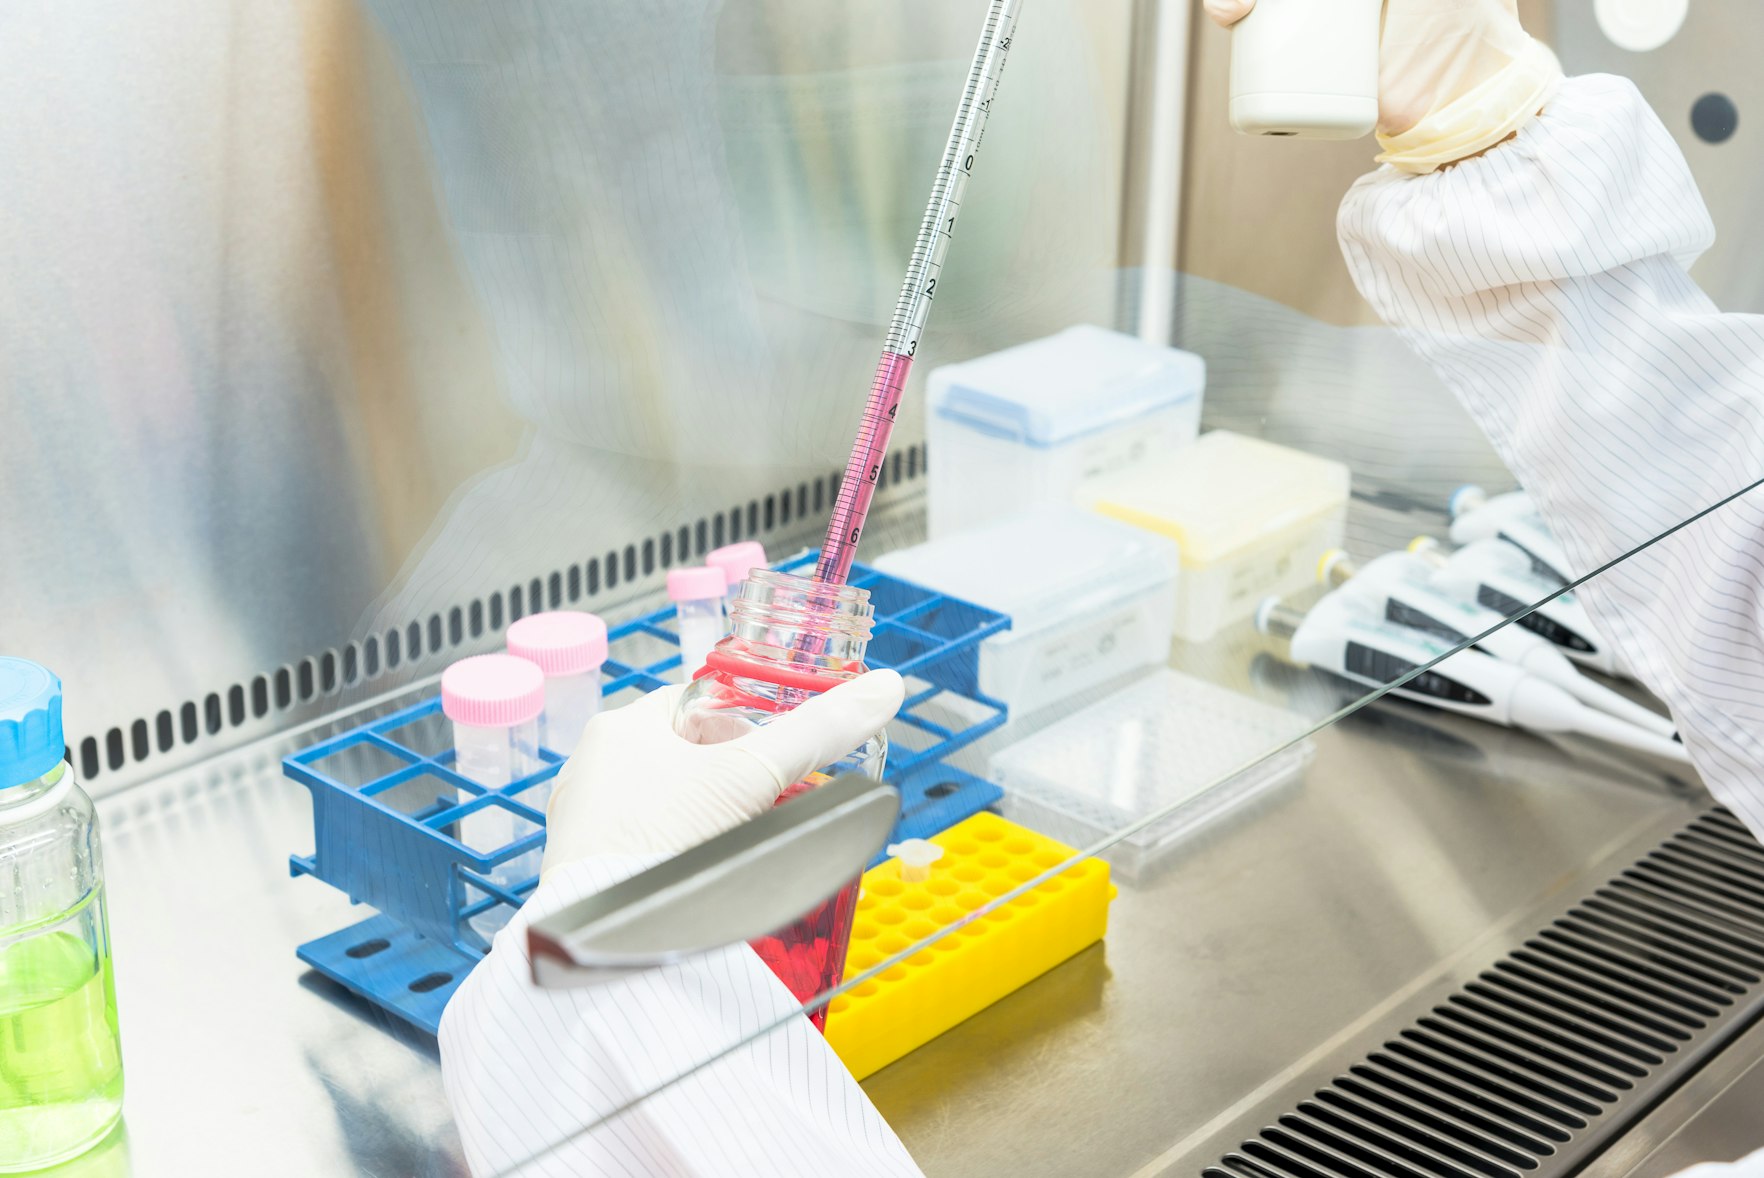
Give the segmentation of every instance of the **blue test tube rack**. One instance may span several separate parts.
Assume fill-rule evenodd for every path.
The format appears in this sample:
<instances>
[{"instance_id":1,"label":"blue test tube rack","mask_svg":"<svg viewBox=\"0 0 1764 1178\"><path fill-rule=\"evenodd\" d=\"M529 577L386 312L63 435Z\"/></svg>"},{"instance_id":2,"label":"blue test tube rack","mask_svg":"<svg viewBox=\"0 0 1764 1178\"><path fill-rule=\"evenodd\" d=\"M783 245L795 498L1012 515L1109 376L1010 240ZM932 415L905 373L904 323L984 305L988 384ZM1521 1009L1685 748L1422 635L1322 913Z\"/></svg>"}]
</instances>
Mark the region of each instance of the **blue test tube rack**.
<instances>
[{"instance_id":1,"label":"blue test tube rack","mask_svg":"<svg viewBox=\"0 0 1764 1178\"><path fill-rule=\"evenodd\" d=\"M298 947L298 957L317 971L420 1029L435 1034L447 1000L488 948L473 920L501 907L511 914L537 886L536 878L505 886L490 877L498 865L544 846L543 785L556 775L564 758L542 748L540 770L499 789L482 786L455 772L450 728L438 695L321 741L283 759L284 774L308 787L314 805L314 853L290 856L291 875L320 878L380 914ZM997 786L944 762L947 757L1005 723L1006 707L978 691L979 643L1011 625L1007 616L856 564L848 582L869 590L876 615L866 663L898 670L908 680L909 694L895 723L886 777L901 792L901 814L892 841L928 837L996 804L1002 795ZM610 703L666 685L680 663L672 606L610 629L611 657L603 668L603 695ZM460 841L461 819L492 806L512 813L517 834L506 846L474 847ZM954 713L978 718L957 729L929 717L946 695ZM811 552L777 566L786 572L810 566L818 553Z\"/></svg>"}]
</instances>

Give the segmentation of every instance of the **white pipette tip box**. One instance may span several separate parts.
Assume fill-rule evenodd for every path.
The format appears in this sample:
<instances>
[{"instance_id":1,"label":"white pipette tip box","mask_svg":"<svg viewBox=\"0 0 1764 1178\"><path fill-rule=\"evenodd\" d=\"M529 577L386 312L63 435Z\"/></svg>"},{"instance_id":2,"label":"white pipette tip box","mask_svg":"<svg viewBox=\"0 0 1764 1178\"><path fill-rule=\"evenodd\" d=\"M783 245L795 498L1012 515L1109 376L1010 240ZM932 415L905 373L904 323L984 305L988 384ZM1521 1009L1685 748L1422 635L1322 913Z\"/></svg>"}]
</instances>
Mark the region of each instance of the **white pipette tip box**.
<instances>
[{"instance_id":1,"label":"white pipette tip box","mask_svg":"<svg viewBox=\"0 0 1764 1178\"><path fill-rule=\"evenodd\" d=\"M876 569L1010 616L1011 627L982 641L978 669L980 692L1007 704L1013 719L1028 716L1136 671L1163 664L1169 653L1178 561L1175 544L1145 531L1071 506L1047 508L888 554L875 561Z\"/></svg>"},{"instance_id":2,"label":"white pipette tip box","mask_svg":"<svg viewBox=\"0 0 1764 1178\"><path fill-rule=\"evenodd\" d=\"M1197 436L1206 365L1199 356L1098 327L1080 325L1020 346L932 370L927 383L927 439L932 455L928 484L930 535L936 539L1046 505L1070 505L1082 486L1099 476L1137 462L1162 461Z\"/></svg>"},{"instance_id":3,"label":"white pipette tip box","mask_svg":"<svg viewBox=\"0 0 1764 1178\"><path fill-rule=\"evenodd\" d=\"M1101 514L1173 539L1182 554L1174 632L1187 641L1205 641L1227 626L1250 618L1265 596L1286 596L1312 585L1318 554L1341 545L1352 476L1345 464L1224 430L1213 430L1163 463L1142 465L1091 483L1080 497L1085 505Z\"/></svg>"},{"instance_id":4,"label":"white pipette tip box","mask_svg":"<svg viewBox=\"0 0 1764 1178\"><path fill-rule=\"evenodd\" d=\"M1314 754L1305 717L1165 668L993 755L989 775L1005 792L1000 811L1012 821L1077 847L1085 847L1154 813L1169 812L1104 853L1124 880L1135 881L1155 869L1186 836L1265 792L1298 779Z\"/></svg>"}]
</instances>

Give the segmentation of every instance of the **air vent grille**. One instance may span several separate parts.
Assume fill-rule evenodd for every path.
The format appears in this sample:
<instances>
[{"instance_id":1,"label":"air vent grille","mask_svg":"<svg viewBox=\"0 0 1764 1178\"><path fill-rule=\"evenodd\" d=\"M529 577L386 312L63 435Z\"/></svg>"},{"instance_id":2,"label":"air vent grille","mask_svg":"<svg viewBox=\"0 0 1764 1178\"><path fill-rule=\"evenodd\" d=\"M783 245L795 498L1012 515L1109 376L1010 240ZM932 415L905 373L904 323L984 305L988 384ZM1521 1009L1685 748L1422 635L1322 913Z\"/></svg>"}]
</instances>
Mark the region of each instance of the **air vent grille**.
<instances>
[{"instance_id":1,"label":"air vent grille","mask_svg":"<svg viewBox=\"0 0 1764 1178\"><path fill-rule=\"evenodd\" d=\"M546 570L478 599L458 604L337 648L321 650L241 683L220 684L199 700L173 701L152 716L73 738L67 754L85 783L105 793L112 778L129 779L157 771L150 759L218 750L229 740L251 739L337 706L344 692L384 679L391 687L433 673L529 612L588 604L599 598L639 591L670 567L704 557L710 550L741 539L801 539L820 530L837 495L842 474L835 471L609 550L562 569ZM878 491L919 478L928 468L924 445L916 444L892 452L878 480Z\"/></svg>"},{"instance_id":2,"label":"air vent grille","mask_svg":"<svg viewBox=\"0 0 1764 1178\"><path fill-rule=\"evenodd\" d=\"M1500 1178L1565 1174L1579 1166L1707 1056L1740 1031L1764 1005L1764 849L1726 810L1710 810L1296 1107L1204 1171L1205 1178Z\"/></svg>"}]
</instances>

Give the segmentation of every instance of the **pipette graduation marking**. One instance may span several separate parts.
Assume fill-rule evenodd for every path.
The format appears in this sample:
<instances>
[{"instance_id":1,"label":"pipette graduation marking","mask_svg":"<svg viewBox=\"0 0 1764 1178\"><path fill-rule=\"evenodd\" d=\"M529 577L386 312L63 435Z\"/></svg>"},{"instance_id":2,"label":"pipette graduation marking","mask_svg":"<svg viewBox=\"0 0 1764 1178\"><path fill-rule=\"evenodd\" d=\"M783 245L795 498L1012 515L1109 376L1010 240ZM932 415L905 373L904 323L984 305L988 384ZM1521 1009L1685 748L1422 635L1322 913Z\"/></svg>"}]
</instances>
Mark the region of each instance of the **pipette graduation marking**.
<instances>
[{"instance_id":1,"label":"pipette graduation marking","mask_svg":"<svg viewBox=\"0 0 1764 1178\"><path fill-rule=\"evenodd\" d=\"M985 23L891 322L860 426L834 506L815 576L818 581L843 584L848 576L886 455L901 397L923 331L1010 46L1021 0L991 0Z\"/></svg>"}]
</instances>

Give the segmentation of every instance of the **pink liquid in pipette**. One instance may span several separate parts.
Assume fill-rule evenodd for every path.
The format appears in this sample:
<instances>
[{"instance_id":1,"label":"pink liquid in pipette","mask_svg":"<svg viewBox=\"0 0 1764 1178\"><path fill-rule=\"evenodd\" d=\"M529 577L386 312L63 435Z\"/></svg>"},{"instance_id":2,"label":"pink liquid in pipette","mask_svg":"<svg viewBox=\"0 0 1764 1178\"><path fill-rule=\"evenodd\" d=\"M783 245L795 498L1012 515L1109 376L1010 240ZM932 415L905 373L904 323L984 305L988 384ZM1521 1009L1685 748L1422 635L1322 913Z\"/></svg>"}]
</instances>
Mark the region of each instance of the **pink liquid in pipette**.
<instances>
[{"instance_id":1,"label":"pink liquid in pipette","mask_svg":"<svg viewBox=\"0 0 1764 1178\"><path fill-rule=\"evenodd\" d=\"M834 585L846 583L882 468L913 358L886 350L877 366L864 416L834 505L825 542L816 569L816 580ZM858 896L858 880L854 881L785 930L749 943L798 1000L806 1002L841 982ZM808 1015L816 1027L824 1030L827 1011L823 1006ZM780 805L813 785L801 782L784 792Z\"/></svg>"},{"instance_id":2,"label":"pink liquid in pipette","mask_svg":"<svg viewBox=\"0 0 1764 1178\"><path fill-rule=\"evenodd\" d=\"M956 222L962 198L1010 46L1020 0L991 0L969 75L874 378L865 411L836 499L814 578L824 584L843 585L847 582L882 470L903 393ZM784 933L754 941L754 948L804 1002L841 980L859 884L855 881ZM819 654L822 638L805 634L800 649ZM824 1027L824 1007L811 1016Z\"/></svg>"},{"instance_id":3,"label":"pink liquid in pipette","mask_svg":"<svg viewBox=\"0 0 1764 1178\"><path fill-rule=\"evenodd\" d=\"M913 362L907 355L885 350L878 364L864 415L832 511L827 535L816 568L816 579L826 583L844 584L847 580L887 452L906 380Z\"/></svg>"}]
</instances>

